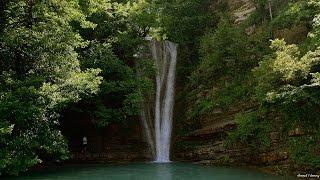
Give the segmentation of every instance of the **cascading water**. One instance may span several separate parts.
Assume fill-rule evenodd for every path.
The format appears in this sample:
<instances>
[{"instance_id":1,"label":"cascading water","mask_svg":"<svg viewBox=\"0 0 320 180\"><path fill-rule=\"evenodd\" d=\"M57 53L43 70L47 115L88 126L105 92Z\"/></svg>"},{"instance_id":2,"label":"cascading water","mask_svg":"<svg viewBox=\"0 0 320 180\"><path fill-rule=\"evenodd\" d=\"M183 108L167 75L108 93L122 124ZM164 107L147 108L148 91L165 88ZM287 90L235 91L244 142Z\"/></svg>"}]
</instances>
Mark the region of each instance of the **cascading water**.
<instances>
[{"instance_id":1,"label":"cascading water","mask_svg":"<svg viewBox=\"0 0 320 180\"><path fill-rule=\"evenodd\" d=\"M147 140L155 157L155 162L170 162L170 148L172 127L172 123L174 100L174 93L175 75L177 59L177 45L169 41L165 41L161 42L153 40L150 41L152 56L155 61L156 67L156 91L155 100L154 117L154 121L146 114L150 114L148 110L145 105L143 106L142 119L146 133Z\"/></svg>"},{"instance_id":2,"label":"cascading water","mask_svg":"<svg viewBox=\"0 0 320 180\"><path fill-rule=\"evenodd\" d=\"M156 67L157 71L156 80L157 87L156 88L155 118L156 155L156 162L169 162L170 146L171 135L172 127L172 118L174 98L174 88L175 74L177 54L177 46L173 43L168 41L162 42L152 41L152 55L156 63Z\"/></svg>"}]
</instances>

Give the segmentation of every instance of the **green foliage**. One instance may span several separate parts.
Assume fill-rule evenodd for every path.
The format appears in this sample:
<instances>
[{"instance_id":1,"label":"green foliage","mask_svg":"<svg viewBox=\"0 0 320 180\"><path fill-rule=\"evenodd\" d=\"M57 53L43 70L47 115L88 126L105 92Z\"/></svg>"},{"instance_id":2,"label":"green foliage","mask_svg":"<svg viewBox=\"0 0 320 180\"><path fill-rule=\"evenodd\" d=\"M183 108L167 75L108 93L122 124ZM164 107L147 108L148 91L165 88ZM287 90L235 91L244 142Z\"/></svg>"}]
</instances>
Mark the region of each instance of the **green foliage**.
<instances>
[{"instance_id":1,"label":"green foliage","mask_svg":"<svg viewBox=\"0 0 320 180\"><path fill-rule=\"evenodd\" d=\"M144 95L153 89L151 78L154 74L152 61L143 59L139 55L145 53L143 48L145 44L144 38L148 33L154 36L162 36L153 32L158 26L157 21L154 21L155 17L155 13L152 4L144 0L124 1L110 1L104 2L102 7L98 6L94 11L88 9L96 4L96 1L82 0L81 7L88 15L87 19L96 24L96 28L82 28L78 23L73 23L74 28L78 30L83 38L90 41L87 47L78 50L80 55L81 65L81 69L96 68L101 69L101 75L103 80L100 86L100 90L97 96L91 97L84 99L80 103L74 104L74 107L68 109L75 109L75 113L79 111L83 112L89 115L93 123L100 127L106 126L110 123L124 123L131 118L140 114L140 106Z\"/></svg>"},{"instance_id":2,"label":"green foliage","mask_svg":"<svg viewBox=\"0 0 320 180\"><path fill-rule=\"evenodd\" d=\"M319 134L318 134L314 135L308 136L294 138L289 141L291 159L299 165L301 166L305 166L315 168L319 168L320 166L320 158L318 150L319 150L319 139L320 141Z\"/></svg>"},{"instance_id":3,"label":"green foliage","mask_svg":"<svg viewBox=\"0 0 320 180\"><path fill-rule=\"evenodd\" d=\"M200 37L205 32L206 28L212 26L215 20L213 15L213 11L210 11L210 5L213 3L209 0L194 0L178 1L170 0L164 2L156 1L161 12L160 23L165 29L163 30L169 39L177 43L181 44L185 44L194 43L196 39L193 38Z\"/></svg>"},{"instance_id":4,"label":"green foliage","mask_svg":"<svg viewBox=\"0 0 320 180\"><path fill-rule=\"evenodd\" d=\"M183 1L169 0L164 1L158 0L154 0L154 5L158 24L159 28L156 29L161 33L163 38L179 44L179 51L177 71L178 77L178 81L188 81L187 78L190 74L196 67L199 62L199 51L200 41L201 37L205 34L208 29L215 26L221 16L220 13L223 5L220 4L227 4L224 2L217 2L209 0L187 0Z\"/></svg>"},{"instance_id":5,"label":"green foliage","mask_svg":"<svg viewBox=\"0 0 320 180\"><path fill-rule=\"evenodd\" d=\"M256 149L263 148L270 146L270 140L269 136L270 130L270 125L269 123L264 121L264 122L260 120L260 117L259 112L248 112L250 113L238 114L235 118L236 122L237 120L238 125L237 130L230 133L229 132L228 140L228 144L226 144L230 146L233 144L239 144L237 143L247 144Z\"/></svg>"},{"instance_id":6,"label":"green foliage","mask_svg":"<svg viewBox=\"0 0 320 180\"><path fill-rule=\"evenodd\" d=\"M152 64L141 61L141 65L150 70L144 72L149 74L143 75L139 78L136 77L138 64L134 55L138 51L144 36L149 31L147 25L151 20L145 15L148 4L144 1L131 1L120 3L108 1L91 0L53 1L7 1L1 8L1 27L5 27L0 31L0 69L1 73L0 86L0 114L1 144L0 173L17 174L47 159L62 160L67 158L68 154L67 144L59 129L59 117L61 110L71 108L80 104L88 105L81 110L86 110L91 116L93 122L100 126L104 126L111 122L117 122L127 120L129 116L137 115L140 111L139 107L142 100L142 94L153 89L149 78ZM9 127L13 127L12 132Z\"/></svg>"},{"instance_id":7,"label":"green foliage","mask_svg":"<svg viewBox=\"0 0 320 180\"><path fill-rule=\"evenodd\" d=\"M140 114L142 99L154 92L152 79L155 72L153 62L141 56L146 53L144 39L147 35L159 40L168 39L180 44L179 52L178 81L187 81L183 93L179 96L187 109L180 118L190 131L200 126L198 119L210 117L213 110L217 108L227 109L239 103L256 101L260 105L257 111L239 114L235 117L239 127L229 135L231 143L240 142L261 149L270 146L269 133L275 125L286 135L292 128L301 127L307 130L305 136L289 138L288 143L292 160L301 165L319 167L318 145L319 140L318 129L320 125L319 113L320 59L320 0L296 0L272 1L272 12L274 18L271 22L268 0L254 0L256 11L247 21L239 25L234 25L226 2L206 0L167 1L131 0L49 0L45 1L33 0L17 0L13 1L0 1L0 163L0 173L16 174L48 159L63 160L68 157L68 150L66 141L59 130L60 113L64 110L76 109L76 112L85 112L98 127L106 126L110 123L124 122ZM289 28L297 25L302 25L313 29L306 41L298 45L288 44L283 40L275 39L268 48L268 34L273 29Z\"/></svg>"},{"instance_id":8,"label":"green foliage","mask_svg":"<svg viewBox=\"0 0 320 180\"><path fill-rule=\"evenodd\" d=\"M105 44L93 41L86 50L82 51L81 62L82 69L88 69L97 68L101 69L100 75L104 78L100 86L100 90L97 96L88 99L84 99L81 103L81 107L87 107L83 110L90 114L94 123L99 126L105 126L112 122L123 122L133 116L140 114L140 106L143 100L143 93L148 92L153 89L152 82L149 78L152 73L154 72L147 72L152 71L152 65L150 60L141 60L138 62L136 67L131 67L122 61L113 53L112 48L109 44ZM137 78L137 70L147 73L146 74L142 74ZM144 69L139 69L142 64ZM149 70L145 71L145 68Z\"/></svg>"},{"instance_id":9,"label":"green foliage","mask_svg":"<svg viewBox=\"0 0 320 180\"><path fill-rule=\"evenodd\" d=\"M199 120L211 118L212 112L218 109L227 109L243 102L257 104L259 108L252 112L239 113L236 117L238 128L229 134L229 145L246 144L258 151L270 147L270 132L276 131L281 133L281 139L279 143L283 143L283 147L288 145L291 159L297 164L317 169L319 162L318 144L319 140L317 133L320 126L319 113L319 84L320 53L319 49L320 35L319 10L320 4L318 0L311 1L295 0L282 1L272 0L271 5L273 20L269 17L269 0L255 0L256 10L243 24L236 25L228 19L220 19L220 23L214 30L210 30L200 39L200 61L189 66L193 69L184 92L186 99L187 114L186 123L192 128L200 128ZM284 40L274 39L269 49L268 42L273 30L279 31L285 28L290 29L295 26L307 27L303 30L311 30L307 39L303 38L303 42L299 44L287 44ZM304 134L299 137L288 137L288 133L298 127L304 130ZM253 32L247 31L254 28Z\"/></svg>"},{"instance_id":10,"label":"green foliage","mask_svg":"<svg viewBox=\"0 0 320 180\"><path fill-rule=\"evenodd\" d=\"M57 115L47 104L54 103L50 101L46 101L47 97L42 95L40 90L26 84L31 82L17 80L11 81L2 76L1 82L7 81L7 83L1 83L0 103L1 107L0 113L1 117L1 128L8 128L8 124L10 128L12 128L10 133L5 133L5 136L1 136L1 141L2 141L0 150L1 158L1 171L5 173L16 174L20 171L24 171L35 164L41 161L42 157L40 157L34 152L38 151L42 151L53 156L57 159L65 159L68 153L65 141L60 131L57 130L57 121L56 117ZM5 91L3 87L8 88Z\"/></svg>"},{"instance_id":11,"label":"green foliage","mask_svg":"<svg viewBox=\"0 0 320 180\"><path fill-rule=\"evenodd\" d=\"M303 23L310 24L315 14L315 10L316 8L312 5L310 4L310 0L300 0L289 3L288 7L282 10L279 14L272 22L272 23L274 27L279 29L289 27L293 27L291 26L299 24Z\"/></svg>"},{"instance_id":12,"label":"green foliage","mask_svg":"<svg viewBox=\"0 0 320 180\"><path fill-rule=\"evenodd\" d=\"M73 31L70 23L76 21L83 27L88 28L94 27L93 23L85 20L85 16L79 8L78 1L8 1L3 12L5 21L0 36L0 69L1 73L0 80L0 127L1 131L0 160L0 173L17 174L50 157L57 160L67 159L68 153L66 142L58 128L59 111L70 103L78 101L83 97L97 92L101 79L97 74L101 71L97 69L89 69L81 72L76 48L83 47L85 43L77 32Z\"/></svg>"},{"instance_id":13,"label":"green foliage","mask_svg":"<svg viewBox=\"0 0 320 180\"><path fill-rule=\"evenodd\" d=\"M259 81L257 88L260 94L265 94L265 101L272 102L280 101L285 104L292 102L294 103L309 97L309 93L318 88L318 80L317 76L318 72L316 72L317 68L319 65L319 50L311 51L302 56L301 56L297 46L295 45L288 45L282 40L274 40L271 46L275 51L274 56L270 57L270 61L268 58L260 64L259 68L256 69L256 76ZM265 92L261 93L262 89Z\"/></svg>"},{"instance_id":14,"label":"green foliage","mask_svg":"<svg viewBox=\"0 0 320 180\"><path fill-rule=\"evenodd\" d=\"M291 137L288 142L290 149L290 154L293 161L299 165L315 168L319 167L319 155L317 151L319 139L318 128L320 125L318 108L320 103L319 98L319 81L320 53L319 48L314 48L318 39L316 33L310 37L313 43L308 47L309 51L305 52L300 50L299 46L293 44L288 46L285 41L277 39L272 41L271 48L274 52L270 55L266 57L254 71L255 76L257 80L256 94L260 103L264 108L273 109L281 113L280 119L282 120L282 131L286 136L289 131L298 127L304 130L304 134L299 137ZM314 20L314 30L310 33L317 32L316 20Z\"/></svg>"},{"instance_id":15,"label":"green foliage","mask_svg":"<svg viewBox=\"0 0 320 180\"><path fill-rule=\"evenodd\" d=\"M316 48L320 46L320 1L318 0L314 0L310 2L311 5L315 7L315 11L316 13L313 19L313 29L311 33L310 34L311 40L312 38L312 43L314 44L313 48ZM311 45L312 47L312 44Z\"/></svg>"},{"instance_id":16,"label":"green foliage","mask_svg":"<svg viewBox=\"0 0 320 180\"><path fill-rule=\"evenodd\" d=\"M188 116L191 118L208 114L215 108L222 108L226 109L231 105L237 101L246 100L254 93L252 87L254 83L251 69L256 65L258 57L264 54L261 50L265 47L264 43L257 41L255 35L251 38L247 38L244 28L235 26L228 20L222 20L215 31L207 33L201 40L201 61L199 65L189 78L188 89L188 100L190 102L189 112ZM255 53L255 57L251 55Z\"/></svg>"},{"instance_id":17,"label":"green foliage","mask_svg":"<svg viewBox=\"0 0 320 180\"><path fill-rule=\"evenodd\" d=\"M303 55L300 54L297 46L293 45L286 45L284 41L278 40L273 41L272 46L276 51L274 55L270 60L266 60L259 66L257 76L260 81L257 87L259 94L264 94L264 98L262 100L273 105L277 105L279 111L283 113L285 117L283 125L286 133L297 126L307 130L307 133L317 132L317 128L320 124L318 111L316 110L319 106L319 90L318 71L320 55L319 50L310 51ZM318 167L319 161L319 157L316 150L319 139L318 136L310 135L306 135L301 137L292 138L289 143L291 150L292 159L299 165L307 165L314 168Z\"/></svg>"},{"instance_id":18,"label":"green foliage","mask_svg":"<svg viewBox=\"0 0 320 180\"><path fill-rule=\"evenodd\" d=\"M251 14L248 20L249 22L249 24L260 24L264 22L268 19L270 19L269 15L268 8L266 8L268 5L268 0L253 0L254 3L256 8L256 11Z\"/></svg>"}]
</instances>

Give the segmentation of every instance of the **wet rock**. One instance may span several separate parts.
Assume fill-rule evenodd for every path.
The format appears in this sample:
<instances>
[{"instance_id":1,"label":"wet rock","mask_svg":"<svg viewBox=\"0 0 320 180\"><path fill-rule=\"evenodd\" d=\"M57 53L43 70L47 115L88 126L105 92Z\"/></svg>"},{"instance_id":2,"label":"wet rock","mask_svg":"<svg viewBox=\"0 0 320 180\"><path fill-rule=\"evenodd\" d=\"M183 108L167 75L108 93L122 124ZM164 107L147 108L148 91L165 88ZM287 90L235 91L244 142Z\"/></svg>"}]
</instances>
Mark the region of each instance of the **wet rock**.
<instances>
[{"instance_id":1,"label":"wet rock","mask_svg":"<svg viewBox=\"0 0 320 180\"><path fill-rule=\"evenodd\" d=\"M263 163L270 164L274 164L280 161L282 161L287 160L289 156L288 157L288 152L282 151L278 152L276 151L272 151L274 152L269 152L261 154L261 162Z\"/></svg>"},{"instance_id":2,"label":"wet rock","mask_svg":"<svg viewBox=\"0 0 320 180\"><path fill-rule=\"evenodd\" d=\"M271 132L270 135L270 140L271 144L270 148L271 146L270 150L275 150L278 146L280 139L280 133L278 132Z\"/></svg>"},{"instance_id":3,"label":"wet rock","mask_svg":"<svg viewBox=\"0 0 320 180\"><path fill-rule=\"evenodd\" d=\"M288 137L295 137L305 135L305 134L301 128L296 128L294 129L290 131L289 131L288 135L290 136Z\"/></svg>"},{"instance_id":4,"label":"wet rock","mask_svg":"<svg viewBox=\"0 0 320 180\"><path fill-rule=\"evenodd\" d=\"M232 120L225 122L217 124L211 125L213 126L206 127L202 129L197 130L189 134L188 136L202 136L210 134L215 134L227 131L231 131L230 130L235 128L236 124L236 123L232 118Z\"/></svg>"}]
</instances>

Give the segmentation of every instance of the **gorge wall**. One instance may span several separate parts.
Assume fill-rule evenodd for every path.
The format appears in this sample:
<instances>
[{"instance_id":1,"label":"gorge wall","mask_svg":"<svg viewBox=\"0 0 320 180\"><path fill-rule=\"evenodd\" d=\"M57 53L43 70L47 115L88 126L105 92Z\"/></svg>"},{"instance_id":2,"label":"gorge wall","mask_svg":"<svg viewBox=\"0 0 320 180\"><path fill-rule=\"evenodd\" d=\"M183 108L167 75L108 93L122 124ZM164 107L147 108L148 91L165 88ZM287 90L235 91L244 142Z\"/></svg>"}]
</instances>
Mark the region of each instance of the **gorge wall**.
<instances>
[{"instance_id":1,"label":"gorge wall","mask_svg":"<svg viewBox=\"0 0 320 180\"><path fill-rule=\"evenodd\" d=\"M230 132L236 129L237 125L235 119L235 115L240 112L249 112L255 110L255 104L241 103L243 104L238 104L232 107L228 110L224 110L218 109L213 112L210 118L200 120L200 128L183 136L176 136L174 142L174 156L176 160L197 162L198 163L208 165L246 166L258 167L267 171L274 172L280 174L294 171L297 167L292 167L290 161L288 153L286 148L281 146L280 134L276 131L270 133L271 145L272 148L261 151L259 147L251 147L245 144L234 146L228 146L227 137ZM292 132L291 136L295 136L299 134L299 132Z\"/></svg>"},{"instance_id":2,"label":"gorge wall","mask_svg":"<svg viewBox=\"0 0 320 180\"><path fill-rule=\"evenodd\" d=\"M284 145L276 123L268 135L271 144L270 148L263 149L259 144L255 147L245 144L234 146L228 145L228 134L237 128L238 125L234 117L239 113L256 111L258 105L254 102L242 101L238 101L225 108L216 108L206 116L197 118L196 123L191 123L181 119L182 115L186 113L185 105L185 101L181 100L183 90L186 84L186 79L178 70L177 75L176 97L174 111L174 122L172 144L172 153L171 158L175 161L189 161L203 164L212 165L247 166L252 166L262 168L280 174L284 174L288 172L295 174L302 171L307 170L302 167L296 167L291 161L288 149ZM81 146L81 139L82 135L73 136L78 133L73 132L68 136L71 148L73 151L72 161L94 161L113 162L136 161L150 161L152 158L143 134L144 130L138 117L126 125L111 124L106 128L102 129L99 133L92 129L87 136L91 145L90 153L84 154L76 146ZM231 13L234 17L234 24L239 24L247 19L256 9L255 4L249 0L227 0ZM295 42L300 40L295 37L303 37L307 31L305 28L295 27L297 29L285 29L280 31L276 31L276 37L283 37L289 42ZM289 138L304 135L299 128L298 128L291 131L286 137ZM182 64L184 59L178 59L183 57L183 51L178 55L177 68L183 69ZM253 26L247 29L248 34L253 33L257 27ZM72 129L74 122L67 129ZM73 142L78 145L72 146ZM83 125L86 128L91 126ZM281 0L273 0L279 2ZM213 89L220 87L212 87ZM220 2L216 1L213 4Z\"/></svg>"},{"instance_id":3,"label":"gorge wall","mask_svg":"<svg viewBox=\"0 0 320 180\"><path fill-rule=\"evenodd\" d=\"M308 172L308 168L295 165L290 157L289 151L288 147L284 146L284 139L288 139L304 135L299 128L291 130L286 136L286 138L282 138L279 129L281 129L280 124L273 124L267 138L270 139L270 148L264 148L259 143L255 148L248 144L234 145L228 144L228 134L236 129L238 125L234 117L239 113L254 112L259 105L254 102L240 100L232 104L226 108L216 108L206 115L197 118L195 122L189 122L181 118L182 114L186 113L187 101L179 99L185 95L179 94L183 89L185 85L183 78L178 75L177 100L175 108L175 120L180 121L175 123L174 132L176 133L173 142L173 151L174 160L186 161L190 161L208 165L248 166L256 167L279 174L297 174L303 172ZM257 8L253 1L247 0L229 0L228 5L234 18L234 24L239 24L247 19ZM275 38L284 38L290 43L294 43L301 42L300 37L306 37L307 31L305 27L293 27L293 29L275 30ZM246 29L248 35L252 34L258 27L253 26ZM277 121L277 115L270 114L271 117ZM274 0L273 3L281 3L281 1ZM219 89L219 85L211 89Z\"/></svg>"}]
</instances>

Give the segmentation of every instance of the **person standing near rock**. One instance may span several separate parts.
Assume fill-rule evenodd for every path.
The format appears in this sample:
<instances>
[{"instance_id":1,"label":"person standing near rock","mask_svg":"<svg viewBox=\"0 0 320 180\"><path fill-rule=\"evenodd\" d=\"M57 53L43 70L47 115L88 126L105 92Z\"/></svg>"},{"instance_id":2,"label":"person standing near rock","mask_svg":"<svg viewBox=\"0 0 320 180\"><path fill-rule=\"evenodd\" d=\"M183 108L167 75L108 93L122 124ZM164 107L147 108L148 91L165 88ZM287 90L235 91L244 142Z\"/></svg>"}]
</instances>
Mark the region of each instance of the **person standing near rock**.
<instances>
[{"instance_id":1,"label":"person standing near rock","mask_svg":"<svg viewBox=\"0 0 320 180\"><path fill-rule=\"evenodd\" d=\"M87 147L88 141L86 136L85 135L82 139L82 153L86 153L87 151Z\"/></svg>"}]
</instances>

